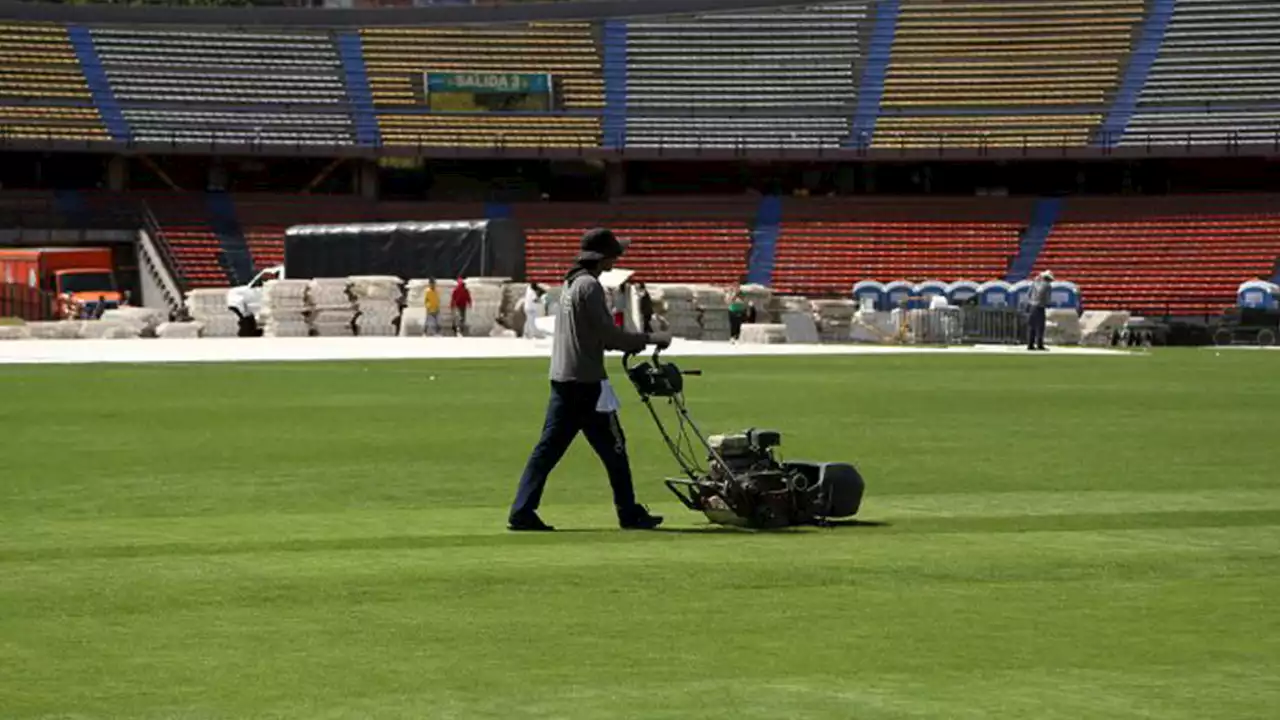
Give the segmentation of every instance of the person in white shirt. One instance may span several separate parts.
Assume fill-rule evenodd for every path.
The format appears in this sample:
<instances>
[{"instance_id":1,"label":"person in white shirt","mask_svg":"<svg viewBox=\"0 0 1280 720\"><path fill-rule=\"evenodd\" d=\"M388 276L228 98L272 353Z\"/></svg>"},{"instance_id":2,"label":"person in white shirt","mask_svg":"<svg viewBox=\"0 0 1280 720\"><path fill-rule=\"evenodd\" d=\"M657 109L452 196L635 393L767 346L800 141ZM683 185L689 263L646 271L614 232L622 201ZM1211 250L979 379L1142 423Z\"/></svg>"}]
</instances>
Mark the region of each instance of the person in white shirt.
<instances>
[{"instance_id":1,"label":"person in white shirt","mask_svg":"<svg viewBox=\"0 0 1280 720\"><path fill-rule=\"evenodd\" d=\"M536 283L531 283L526 290L523 300L523 307L525 319L522 336L526 338L537 338L542 336L536 325L536 320L542 316L542 301L545 291Z\"/></svg>"},{"instance_id":2,"label":"person in white shirt","mask_svg":"<svg viewBox=\"0 0 1280 720\"><path fill-rule=\"evenodd\" d=\"M1045 351L1044 339L1046 327L1046 310L1051 301L1052 284L1054 277L1052 271L1046 270L1032 284L1028 297L1028 303L1030 307L1030 314L1028 322L1028 351Z\"/></svg>"}]
</instances>

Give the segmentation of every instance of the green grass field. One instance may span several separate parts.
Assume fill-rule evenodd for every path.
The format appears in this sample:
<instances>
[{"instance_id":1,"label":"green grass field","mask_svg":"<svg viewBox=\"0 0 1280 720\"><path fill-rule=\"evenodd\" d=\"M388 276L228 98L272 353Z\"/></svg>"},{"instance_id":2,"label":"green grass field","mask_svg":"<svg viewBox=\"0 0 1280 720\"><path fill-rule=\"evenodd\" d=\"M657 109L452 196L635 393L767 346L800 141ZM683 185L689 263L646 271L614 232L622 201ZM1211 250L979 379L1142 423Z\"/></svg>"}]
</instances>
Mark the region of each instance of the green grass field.
<instances>
[{"instance_id":1,"label":"green grass field","mask_svg":"<svg viewBox=\"0 0 1280 720\"><path fill-rule=\"evenodd\" d=\"M614 527L607 482L583 440L551 479L542 514L562 532L519 536L504 531L505 510L540 423L546 395L545 360L521 361L0 368L0 718L1160 718L1272 718L1280 710L1280 489L1276 417L1280 404L1280 354L1166 350L1138 357L891 357L684 360L708 373L691 381L690 405L706 429L778 426L788 456L856 461L869 483L861 518L886 524L765 534L717 530L675 504L658 481L674 467L630 387L619 387L641 499L668 516L668 532L626 533Z\"/></svg>"}]
</instances>

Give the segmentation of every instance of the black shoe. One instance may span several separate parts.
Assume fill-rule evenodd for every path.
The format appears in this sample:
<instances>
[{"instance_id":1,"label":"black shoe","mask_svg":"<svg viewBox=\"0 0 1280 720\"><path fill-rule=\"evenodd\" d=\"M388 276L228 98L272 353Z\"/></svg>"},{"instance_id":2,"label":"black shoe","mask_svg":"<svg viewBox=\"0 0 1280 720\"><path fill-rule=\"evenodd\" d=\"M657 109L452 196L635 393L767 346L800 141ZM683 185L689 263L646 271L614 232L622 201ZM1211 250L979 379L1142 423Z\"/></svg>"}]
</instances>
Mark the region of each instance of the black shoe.
<instances>
[{"instance_id":1,"label":"black shoe","mask_svg":"<svg viewBox=\"0 0 1280 720\"><path fill-rule=\"evenodd\" d=\"M510 517L508 523L508 529L514 531L553 531L555 528L543 522L539 516L533 512L529 513Z\"/></svg>"},{"instance_id":2,"label":"black shoe","mask_svg":"<svg viewBox=\"0 0 1280 720\"><path fill-rule=\"evenodd\" d=\"M619 513L619 524L622 529L632 529L647 530L656 528L662 524L663 517L650 514L645 506L635 505L628 509Z\"/></svg>"}]
</instances>

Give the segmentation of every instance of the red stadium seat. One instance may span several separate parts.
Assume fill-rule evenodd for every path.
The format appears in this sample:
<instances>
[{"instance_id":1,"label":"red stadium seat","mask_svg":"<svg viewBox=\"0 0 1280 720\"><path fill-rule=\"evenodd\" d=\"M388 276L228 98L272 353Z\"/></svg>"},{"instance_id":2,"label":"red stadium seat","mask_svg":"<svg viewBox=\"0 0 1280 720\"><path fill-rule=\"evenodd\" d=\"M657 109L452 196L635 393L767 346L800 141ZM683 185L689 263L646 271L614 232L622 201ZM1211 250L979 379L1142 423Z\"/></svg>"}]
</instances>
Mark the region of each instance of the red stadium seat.
<instances>
[{"instance_id":1,"label":"red stadium seat","mask_svg":"<svg viewBox=\"0 0 1280 720\"><path fill-rule=\"evenodd\" d=\"M1058 278L1079 284L1085 308L1125 310L1147 314L1216 314L1235 303L1236 291L1241 282L1274 274L1280 250L1280 211L1276 211L1274 199L1225 196L1128 201L1095 199L1068 202L1067 213L1052 231L1036 262L1036 271L1052 269Z\"/></svg>"},{"instance_id":2,"label":"red stadium seat","mask_svg":"<svg viewBox=\"0 0 1280 720\"><path fill-rule=\"evenodd\" d=\"M751 201L714 199L682 198L671 200L625 201L611 205L566 203L517 205L513 207L514 216L527 233L526 272L534 282L558 283L578 252L580 238L585 231L596 226L609 227L631 243L622 266L637 272L637 279L646 282L671 282L726 285L740 283L745 278L751 243L750 222L755 206Z\"/></svg>"},{"instance_id":3,"label":"red stadium seat","mask_svg":"<svg viewBox=\"0 0 1280 720\"><path fill-rule=\"evenodd\" d=\"M777 244L773 286L780 292L810 295L847 295L857 281L985 280L1003 278L1018 250L1019 234L1029 213L1026 203L1016 200L993 201L975 198L962 203L887 199L827 201L823 199L793 202L785 213Z\"/></svg>"}]
</instances>

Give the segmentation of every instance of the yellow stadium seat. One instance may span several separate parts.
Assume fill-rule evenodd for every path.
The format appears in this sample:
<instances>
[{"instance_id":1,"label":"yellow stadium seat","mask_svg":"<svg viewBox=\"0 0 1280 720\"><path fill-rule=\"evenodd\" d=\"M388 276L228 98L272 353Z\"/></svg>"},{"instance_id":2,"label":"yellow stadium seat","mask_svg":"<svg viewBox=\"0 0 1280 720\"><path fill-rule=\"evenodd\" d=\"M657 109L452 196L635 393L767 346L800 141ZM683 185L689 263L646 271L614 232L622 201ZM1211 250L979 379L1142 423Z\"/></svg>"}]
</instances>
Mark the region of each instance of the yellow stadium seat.
<instances>
[{"instance_id":1,"label":"yellow stadium seat","mask_svg":"<svg viewBox=\"0 0 1280 720\"><path fill-rule=\"evenodd\" d=\"M898 148L977 145L1084 145L1103 118L1101 110L1115 93L1145 8L1142 0L1064 0L1054 3L1024 0L1005 3L926 0L902 0L873 146ZM937 111L990 107L1026 108L1022 115L937 116Z\"/></svg>"}]
</instances>

